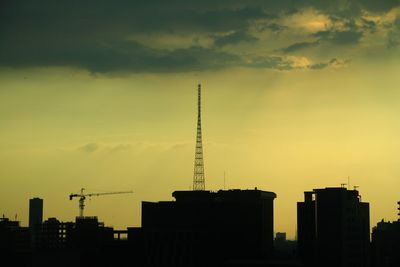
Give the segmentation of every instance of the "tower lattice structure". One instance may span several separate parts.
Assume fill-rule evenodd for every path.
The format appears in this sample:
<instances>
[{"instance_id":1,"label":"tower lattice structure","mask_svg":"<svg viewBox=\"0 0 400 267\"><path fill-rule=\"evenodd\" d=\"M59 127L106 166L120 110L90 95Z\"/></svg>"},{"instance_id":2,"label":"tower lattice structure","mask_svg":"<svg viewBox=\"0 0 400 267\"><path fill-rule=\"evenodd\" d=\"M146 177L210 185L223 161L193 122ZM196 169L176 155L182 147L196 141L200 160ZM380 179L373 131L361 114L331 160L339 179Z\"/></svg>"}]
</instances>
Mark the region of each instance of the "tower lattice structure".
<instances>
[{"instance_id":1,"label":"tower lattice structure","mask_svg":"<svg viewBox=\"0 0 400 267\"><path fill-rule=\"evenodd\" d=\"M197 191L201 191L205 190L204 164L203 157L202 137L201 118L201 84L198 84L198 105L197 128L196 142L195 153L194 170L193 185L193 190Z\"/></svg>"}]
</instances>

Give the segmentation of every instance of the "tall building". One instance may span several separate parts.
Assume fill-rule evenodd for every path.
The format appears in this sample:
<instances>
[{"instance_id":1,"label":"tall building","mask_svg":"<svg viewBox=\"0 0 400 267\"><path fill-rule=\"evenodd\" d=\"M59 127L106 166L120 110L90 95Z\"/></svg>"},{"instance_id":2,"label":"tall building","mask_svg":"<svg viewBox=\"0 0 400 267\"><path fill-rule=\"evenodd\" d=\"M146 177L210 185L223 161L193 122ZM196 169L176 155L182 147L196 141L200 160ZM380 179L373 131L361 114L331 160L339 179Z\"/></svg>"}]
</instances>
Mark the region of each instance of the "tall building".
<instances>
[{"instance_id":1,"label":"tall building","mask_svg":"<svg viewBox=\"0 0 400 267\"><path fill-rule=\"evenodd\" d=\"M38 198L34 198L29 200L29 228L31 228L31 229L35 227L35 225L39 225L42 223L43 219L43 199Z\"/></svg>"},{"instance_id":2,"label":"tall building","mask_svg":"<svg viewBox=\"0 0 400 267\"><path fill-rule=\"evenodd\" d=\"M273 244L273 201L276 197L276 193L256 190L221 190L217 192L203 191L176 191L172 194L176 201L151 202L142 202L142 226L140 235L145 242L146 265L151 266L214 266L231 260L252 259L264 259L272 256Z\"/></svg>"},{"instance_id":3,"label":"tall building","mask_svg":"<svg viewBox=\"0 0 400 267\"><path fill-rule=\"evenodd\" d=\"M342 188L336 188L314 189L313 191L304 193L304 202L297 202L298 245L299 254L306 266L358 267L363 267L368 266L369 246L369 203L362 202L358 190L349 190Z\"/></svg>"},{"instance_id":4,"label":"tall building","mask_svg":"<svg viewBox=\"0 0 400 267\"><path fill-rule=\"evenodd\" d=\"M36 249L38 246L38 235L43 219L43 199L38 198L34 198L29 200L29 229L31 237L31 247Z\"/></svg>"}]
</instances>

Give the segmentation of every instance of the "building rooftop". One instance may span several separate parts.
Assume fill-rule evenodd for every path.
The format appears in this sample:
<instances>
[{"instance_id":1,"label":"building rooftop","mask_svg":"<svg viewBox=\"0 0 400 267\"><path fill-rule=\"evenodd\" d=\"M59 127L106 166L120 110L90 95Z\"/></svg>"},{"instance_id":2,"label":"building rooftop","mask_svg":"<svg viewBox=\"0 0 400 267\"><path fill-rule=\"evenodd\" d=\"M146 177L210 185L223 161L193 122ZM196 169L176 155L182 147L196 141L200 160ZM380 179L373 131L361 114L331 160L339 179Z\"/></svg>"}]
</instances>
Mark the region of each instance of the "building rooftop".
<instances>
[{"instance_id":1,"label":"building rooftop","mask_svg":"<svg viewBox=\"0 0 400 267\"><path fill-rule=\"evenodd\" d=\"M176 200L178 202L225 202L243 202L262 199L268 199L273 200L277 195L273 192L259 190L256 188L249 190L250 189L243 190L239 189L221 190L216 192L210 191L174 191L172 195Z\"/></svg>"}]
</instances>

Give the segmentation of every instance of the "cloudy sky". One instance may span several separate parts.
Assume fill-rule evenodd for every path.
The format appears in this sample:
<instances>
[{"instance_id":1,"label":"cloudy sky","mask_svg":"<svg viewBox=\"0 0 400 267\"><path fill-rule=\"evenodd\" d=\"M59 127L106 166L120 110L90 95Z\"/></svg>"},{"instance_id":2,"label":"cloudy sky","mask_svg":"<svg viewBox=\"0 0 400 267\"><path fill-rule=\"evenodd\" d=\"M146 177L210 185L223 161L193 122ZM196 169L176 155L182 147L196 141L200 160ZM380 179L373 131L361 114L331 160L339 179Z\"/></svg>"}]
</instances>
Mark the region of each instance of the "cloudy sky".
<instances>
[{"instance_id":1,"label":"cloudy sky","mask_svg":"<svg viewBox=\"0 0 400 267\"><path fill-rule=\"evenodd\" d=\"M43 0L31 1L7 0L0 3L0 212L13 219L16 214L23 224L27 223L28 198L37 196L45 199L45 216L70 221L78 214L77 201L68 201L68 195L84 186L89 191L110 191L133 190L135 194L94 198L87 203L87 214L99 216L106 224L120 228L140 225L140 201L172 200L171 191L189 189L192 183L196 122L196 90L198 81L203 84L203 128L206 186L210 190L216 190L225 188L257 188L276 192L275 231L287 231L290 238L294 238L296 230L296 202L302 200L304 191L350 182L351 187L358 186L363 199L371 203L371 226L383 218L390 220L396 219L396 203L399 199L400 168L400 0L309 0L251 1L225 0L217 1L159 0L137 1L59 1Z\"/></svg>"}]
</instances>

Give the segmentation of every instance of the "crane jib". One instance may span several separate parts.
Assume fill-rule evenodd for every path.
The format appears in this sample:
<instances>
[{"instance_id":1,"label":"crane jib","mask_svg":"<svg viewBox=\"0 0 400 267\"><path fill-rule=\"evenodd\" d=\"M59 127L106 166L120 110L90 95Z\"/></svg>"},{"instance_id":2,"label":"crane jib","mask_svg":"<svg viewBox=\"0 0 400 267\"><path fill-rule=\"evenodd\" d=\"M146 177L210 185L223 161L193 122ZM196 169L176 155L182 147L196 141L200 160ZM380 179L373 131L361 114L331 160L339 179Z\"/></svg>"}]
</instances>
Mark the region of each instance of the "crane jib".
<instances>
[{"instance_id":1,"label":"crane jib","mask_svg":"<svg viewBox=\"0 0 400 267\"><path fill-rule=\"evenodd\" d=\"M83 217L83 213L85 204L84 201L87 198L85 197L100 196L105 195L120 194L133 193L133 191L125 191L109 192L93 193L89 193L85 194L82 192L86 189L82 188L80 194L71 194L69 195L69 199L71 200L75 197L79 197L79 217Z\"/></svg>"}]
</instances>

